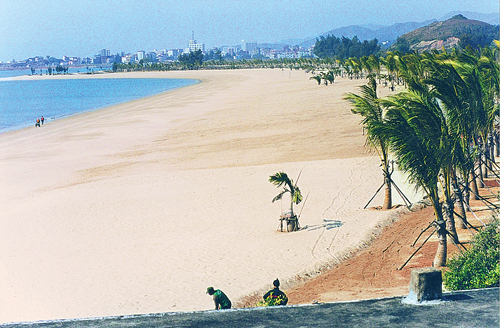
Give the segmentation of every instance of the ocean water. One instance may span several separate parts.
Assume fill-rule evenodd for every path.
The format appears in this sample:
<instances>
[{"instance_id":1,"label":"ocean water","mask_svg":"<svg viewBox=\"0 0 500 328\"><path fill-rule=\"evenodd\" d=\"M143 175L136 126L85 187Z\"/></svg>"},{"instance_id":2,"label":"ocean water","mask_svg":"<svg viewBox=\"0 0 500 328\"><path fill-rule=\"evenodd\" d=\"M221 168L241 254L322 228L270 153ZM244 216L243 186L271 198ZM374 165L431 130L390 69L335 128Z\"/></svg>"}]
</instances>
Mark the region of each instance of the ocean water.
<instances>
[{"instance_id":1,"label":"ocean water","mask_svg":"<svg viewBox=\"0 0 500 328\"><path fill-rule=\"evenodd\" d=\"M18 76L27 75L31 74L31 70L25 69L21 70L12 70L0 71L0 78L11 77Z\"/></svg>"},{"instance_id":2,"label":"ocean water","mask_svg":"<svg viewBox=\"0 0 500 328\"><path fill-rule=\"evenodd\" d=\"M182 79L158 79L154 78L132 79L114 78L116 79L76 79L46 80L0 81L0 133L30 126L34 126L36 119L44 116L46 122L78 113L91 111L145 97L194 84L199 81Z\"/></svg>"},{"instance_id":3,"label":"ocean water","mask_svg":"<svg viewBox=\"0 0 500 328\"><path fill-rule=\"evenodd\" d=\"M0 78L20 76L26 75L30 75L32 74L31 69L19 69L15 70L0 70ZM94 72L98 72L104 70L109 70L112 68L110 67L93 67L88 69L85 67L81 67L73 68L75 67L70 67L67 72L71 74L86 73L90 71ZM41 69L36 69L34 74L38 75L43 74L43 75L47 74L47 70L45 69L39 70Z\"/></svg>"}]
</instances>

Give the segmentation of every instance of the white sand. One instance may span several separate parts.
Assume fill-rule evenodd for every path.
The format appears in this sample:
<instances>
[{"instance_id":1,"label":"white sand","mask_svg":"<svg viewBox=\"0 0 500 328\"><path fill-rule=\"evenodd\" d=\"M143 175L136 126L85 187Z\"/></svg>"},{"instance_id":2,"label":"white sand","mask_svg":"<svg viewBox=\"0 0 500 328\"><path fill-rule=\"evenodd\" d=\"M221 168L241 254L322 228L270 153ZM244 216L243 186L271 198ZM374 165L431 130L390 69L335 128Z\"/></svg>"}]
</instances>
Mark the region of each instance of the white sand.
<instances>
[{"instance_id":1,"label":"white sand","mask_svg":"<svg viewBox=\"0 0 500 328\"><path fill-rule=\"evenodd\" d=\"M219 287L234 301L254 291L268 288L277 276L284 282L300 274L314 270L360 244L389 213L362 209L382 182L378 159L366 152L359 117L352 114L342 96L364 82L339 79L331 87L319 86L302 71L272 70L212 71L110 74L98 77L180 77L201 79L202 83L174 91L97 111L47 123L40 128L31 128L0 135L0 322L25 321L175 311L213 309L212 299L205 292L207 286ZM300 220L303 230L295 233L277 233L281 203L270 203L279 190L268 182L268 176L282 169L295 179L302 169L299 185L307 199ZM381 192L371 205L382 205Z\"/></svg>"}]
</instances>

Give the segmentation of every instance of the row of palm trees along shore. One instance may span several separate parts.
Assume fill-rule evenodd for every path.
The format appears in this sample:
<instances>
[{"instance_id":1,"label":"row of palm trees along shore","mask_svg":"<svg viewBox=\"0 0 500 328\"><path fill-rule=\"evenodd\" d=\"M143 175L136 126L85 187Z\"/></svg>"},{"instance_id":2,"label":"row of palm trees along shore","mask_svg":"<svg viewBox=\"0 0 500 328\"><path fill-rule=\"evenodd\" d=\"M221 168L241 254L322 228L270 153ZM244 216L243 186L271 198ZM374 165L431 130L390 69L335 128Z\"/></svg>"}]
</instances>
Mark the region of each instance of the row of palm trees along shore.
<instances>
[{"instance_id":1,"label":"row of palm trees along shore","mask_svg":"<svg viewBox=\"0 0 500 328\"><path fill-rule=\"evenodd\" d=\"M405 54L389 51L385 57L369 56L336 60L331 58L317 59L278 60L263 62L248 62L232 63L233 68L262 68L301 69L314 75L310 78L326 85L334 83L336 76L354 79L367 78L367 84L360 87L360 93L347 93L344 98L352 103L352 113L360 115L367 138L367 143L379 155L384 178L385 194L382 209L392 209L392 185L396 187L391 177L394 161L415 187L424 191L434 210L435 218L433 224L438 236L438 246L432 266L441 267L446 265L448 235L457 246L460 242L455 226L455 217L462 228L473 228L467 220L465 212L470 210L469 199L482 199L495 210L499 207L479 196L478 186L484 186L484 178L491 172L500 180L494 171L496 145L496 157L500 156L500 76L499 61L500 41L494 40L494 46L481 49L468 48ZM297 204L303 199L300 190L284 172L279 172L270 177L269 181L279 187L283 185L287 186L273 201L280 199L283 193L290 192L291 196L290 210L293 216L293 203ZM389 86L394 91L397 84L402 91L385 98L377 98L377 81Z\"/></svg>"},{"instance_id":2,"label":"row of palm trees along shore","mask_svg":"<svg viewBox=\"0 0 500 328\"><path fill-rule=\"evenodd\" d=\"M466 209L470 212L469 199L481 199L495 211L498 207L480 196L477 185L484 186L484 179L491 171L499 184L500 178L492 168L499 166L495 163L495 155L500 157L500 81L499 58L500 42L495 40L495 46L476 50L469 47L465 50L439 51L406 54L390 53L383 59L372 56L359 59L351 58L343 61L319 60L313 66L311 60L303 69L307 72L320 72L310 78L326 85L333 84L336 76L367 79L367 84L360 87L360 93L347 93L344 98L352 103L352 113L360 115L367 138L367 144L379 155L384 178L385 194L382 209L392 209L392 186L396 186L391 177L394 161L415 187L424 191L434 209L435 217L433 224L438 236L438 248L432 266L441 267L446 265L448 235L457 246L460 242L455 226L455 216L463 229L472 227L466 217ZM287 192L291 194L290 210L293 216L293 203L297 204L303 199L300 191L283 171L270 177L269 181L279 187L285 185L284 190L274 198L273 202ZM395 91L395 84L400 85L400 92L385 98L377 98L377 79L379 84L391 83L391 89ZM296 62L289 65L290 69L299 69Z\"/></svg>"},{"instance_id":3,"label":"row of palm trees along shore","mask_svg":"<svg viewBox=\"0 0 500 328\"><path fill-rule=\"evenodd\" d=\"M438 246L433 265L438 268L446 265L448 235L457 246L459 242L455 226L455 217L463 229L471 225L466 220L465 212L470 199L479 199L478 184L482 186L484 177L494 172L495 155L500 156L500 99L499 42L495 41L496 47L479 50L467 49L463 51L413 53L402 56L391 54L384 59L385 67L393 82L404 84L404 89L398 93L382 98L377 97L377 78L381 78L379 66L365 66L368 83L360 87L360 93L347 93L344 98L352 103L352 112L360 115L367 137L367 142L379 155L385 183L384 210L392 207L391 199L392 187L391 170L392 156L401 170L416 187L424 191L433 207L435 215L434 225L438 238ZM489 203L494 209L498 208L493 204Z\"/></svg>"}]
</instances>

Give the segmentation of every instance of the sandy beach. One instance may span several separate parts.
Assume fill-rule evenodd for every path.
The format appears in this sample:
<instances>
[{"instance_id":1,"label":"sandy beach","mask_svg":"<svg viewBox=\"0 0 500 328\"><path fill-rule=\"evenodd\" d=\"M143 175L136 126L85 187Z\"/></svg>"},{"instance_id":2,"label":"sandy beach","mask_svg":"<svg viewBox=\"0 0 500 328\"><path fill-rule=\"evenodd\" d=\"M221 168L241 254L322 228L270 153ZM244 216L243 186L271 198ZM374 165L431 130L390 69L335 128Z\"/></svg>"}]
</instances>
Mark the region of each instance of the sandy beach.
<instances>
[{"instance_id":1,"label":"sandy beach","mask_svg":"<svg viewBox=\"0 0 500 328\"><path fill-rule=\"evenodd\" d=\"M291 285L297 276L312 275L364 244L385 221L399 210L380 211L363 208L383 182L378 158L366 150L359 117L350 113L350 105L341 99L346 92L352 92L365 81L337 78L333 85L319 86L304 71L270 70L201 71L105 74L89 78L196 78L202 83L97 111L48 122L41 128L29 128L0 135L0 223L0 322L26 321L213 309L212 299L205 292L208 285L223 290L234 303L248 294L268 289L275 278ZM282 204L270 202L280 190L268 182L268 177L278 171L285 171L295 180L300 173L299 186L308 201L297 206L302 230L294 233L277 233ZM370 205L381 205L383 192Z\"/></svg>"}]
</instances>

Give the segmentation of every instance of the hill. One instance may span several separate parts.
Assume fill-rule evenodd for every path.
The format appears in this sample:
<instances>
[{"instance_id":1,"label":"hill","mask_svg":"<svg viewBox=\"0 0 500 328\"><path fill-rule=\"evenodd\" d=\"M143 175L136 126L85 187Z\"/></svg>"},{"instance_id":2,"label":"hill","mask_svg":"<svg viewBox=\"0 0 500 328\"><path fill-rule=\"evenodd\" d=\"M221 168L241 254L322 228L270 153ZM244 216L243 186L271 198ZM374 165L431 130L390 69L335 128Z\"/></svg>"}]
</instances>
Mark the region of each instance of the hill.
<instances>
[{"instance_id":1,"label":"hill","mask_svg":"<svg viewBox=\"0 0 500 328\"><path fill-rule=\"evenodd\" d=\"M414 22L398 23L388 26L368 24L366 25L354 25L346 26L330 30L315 37L311 37L303 39L288 39L277 42L277 44L298 45L304 47L309 47L315 44L317 38L332 35L339 38L343 36L350 38L357 36L359 40L371 40L376 38L383 47L388 47L395 43L398 37L415 30L439 21L437 19L432 19L422 22ZM491 14L485 14L473 12L451 12L439 19L441 21L445 21L459 14L474 20L487 23L491 25L499 25L499 13Z\"/></svg>"},{"instance_id":2,"label":"hill","mask_svg":"<svg viewBox=\"0 0 500 328\"><path fill-rule=\"evenodd\" d=\"M452 17L444 21L438 21L423 27L418 28L410 32L403 34L398 42L406 42L411 50L421 50L441 49L442 47L449 48L456 46L464 47L467 45L474 47L489 45L493 39L498 38L498 26L494 26L485 22L469 19L460 14Z\"/></svg>"},{"instance_id":3,"label":"hill","mask_svg":"<svg viewBox=\"0 0 500 328\"><path fill-rule=\"evenodd\" d=\"M486 14L474 12L465 11L461 12L455 11L447 14L439 19L437 20L442 21L444 21L449 19L455 16L460 14L470 19L485 22L492 25L499 25L500 23L500 14L498 13Z\"/></svg>"},{"instance_id":4,"label":"hill","mask_svg":"<svg viewBox=\"0 0 500 328\"><path fill-rule=\"evenodd\" d=\"M325 33L327 35L333 35L337 37L344 36L350 38L357 36L361 40L371 40L375 38L382 44L393 44L399 36L416 29L427 25L436 21L435 19L422 22L415 22L399 23L389 26L385 26L375 30L365 27L354 25L335 29Z\"/></svg>"},{"instance_id":5,"label":"hill","mask_svg":"<svg viewBox=\"0 0 500 328\"><path fill-rule=\"evenodd\" d=\"M435 19L422 22L411 22L394 24L390 26L361 25L352 25L334 29L323 33L318 37L331 35L339 38L343 36L349 38L357 36L359 40L371 40L375 38L382 44L388 46L394 43L399 36L403 34L436 21ZM281 41L280 43L291 44L296 44L303 47L309 47L315 44L316 40L316 36L315 38L309 38L300 40L298 39L290 39Z\"/></svg>"}]
</instances>

